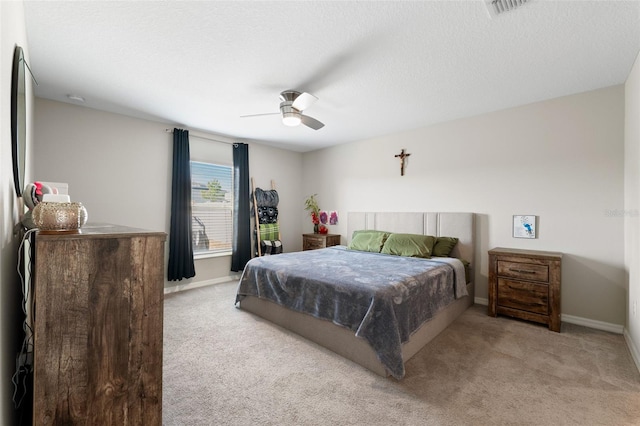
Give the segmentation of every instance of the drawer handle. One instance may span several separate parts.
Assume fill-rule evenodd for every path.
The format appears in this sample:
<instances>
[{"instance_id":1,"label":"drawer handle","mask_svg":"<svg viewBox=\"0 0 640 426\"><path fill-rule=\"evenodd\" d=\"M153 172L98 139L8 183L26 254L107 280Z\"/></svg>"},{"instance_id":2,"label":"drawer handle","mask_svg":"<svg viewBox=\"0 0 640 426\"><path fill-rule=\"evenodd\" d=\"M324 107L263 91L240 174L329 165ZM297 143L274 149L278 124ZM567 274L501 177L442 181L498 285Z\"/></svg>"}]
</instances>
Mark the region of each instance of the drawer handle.
<instances>
[{"instance_id":1,"label":"drawer handle","mask_svg":"<svg viewBox=\"0 0 640 426\"><path fill-rule=\"evenodd\" d=\"M536 274L536 272L534 271L518 269L509 268L510 271L520 273L532 274Z\"/></svg>"}]
</instances>

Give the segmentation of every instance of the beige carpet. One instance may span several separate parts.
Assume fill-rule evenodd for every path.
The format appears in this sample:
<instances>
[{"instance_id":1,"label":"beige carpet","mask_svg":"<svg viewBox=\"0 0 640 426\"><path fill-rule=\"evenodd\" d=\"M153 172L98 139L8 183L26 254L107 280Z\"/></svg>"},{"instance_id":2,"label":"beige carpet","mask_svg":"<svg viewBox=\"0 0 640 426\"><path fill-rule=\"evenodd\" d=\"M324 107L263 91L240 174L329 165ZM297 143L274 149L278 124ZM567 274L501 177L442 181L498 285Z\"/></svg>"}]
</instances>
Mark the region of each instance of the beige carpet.
<instances>
[{"instance_id":1,"label":"beige carpet","mask_svg":"<svg viewBox=\"0 0 640 426\"><path fill-rule=\"evenodd\" d=\"M510 319L488 317L484 306L474 306L408 362L404 380L383 378L308 341L234 307L236 283L228 283L169 295L165 298L164 339L163 414L164 425L640 425L640 377L622 336L564 323L561 333L554 333L541 326Z\"/></svg>"}]
</instances>

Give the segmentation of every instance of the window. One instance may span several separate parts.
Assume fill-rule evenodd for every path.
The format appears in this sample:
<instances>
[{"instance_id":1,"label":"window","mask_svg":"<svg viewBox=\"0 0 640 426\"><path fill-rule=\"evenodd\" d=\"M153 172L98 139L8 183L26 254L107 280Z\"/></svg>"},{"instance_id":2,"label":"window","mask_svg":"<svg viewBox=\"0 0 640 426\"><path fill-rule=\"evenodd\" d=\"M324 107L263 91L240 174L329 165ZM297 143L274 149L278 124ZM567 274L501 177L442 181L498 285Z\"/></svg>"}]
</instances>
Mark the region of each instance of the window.
<instances>
[{"instance_id":1,"label":"window","mask_svg":"<svg viewBox=\"0 0 640 426\"><path fill-rule=\"evenodd\" d=\"M233 170L232 166L195 161L191 161L192 194L192 236L194 256L201 257L205 255L231 252L232 246L233 224L233 193L232 189L233 175Z\"/></svg>"}]
</instances>

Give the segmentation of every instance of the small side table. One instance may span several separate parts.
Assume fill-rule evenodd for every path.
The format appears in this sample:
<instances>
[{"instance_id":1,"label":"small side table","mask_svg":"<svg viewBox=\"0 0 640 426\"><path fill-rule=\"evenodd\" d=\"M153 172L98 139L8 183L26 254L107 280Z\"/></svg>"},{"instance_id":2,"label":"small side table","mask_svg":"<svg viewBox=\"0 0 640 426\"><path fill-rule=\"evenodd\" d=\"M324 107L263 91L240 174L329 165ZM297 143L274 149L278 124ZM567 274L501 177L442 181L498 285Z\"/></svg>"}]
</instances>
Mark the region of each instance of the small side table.
<instances>
[{"instance_id":1,"label":"small side table","mask_svg":"<svg viewBox=\"0 0 640 426\"><path fill-rule=\"evenodd\" d=\"M303 234L303 250L311 250L324 248L338 245L340 244L341 236L340 234L327 234L312 233L308 234Z\"/></svg>"},{"instance_id":2,"label":"small side table","mask_svg":"<svg viewBox=\"0 0 640 426\"><path fill-rule=\"evenodd\" d=\"M494 248L488 252L489 258L488 294L489 298L488 314L495 317L500 314L548 325L549 329L556 332L560 332L561 326L561 269L562 253L532 250L501 248Z\"/></svg>"}]
</instances>

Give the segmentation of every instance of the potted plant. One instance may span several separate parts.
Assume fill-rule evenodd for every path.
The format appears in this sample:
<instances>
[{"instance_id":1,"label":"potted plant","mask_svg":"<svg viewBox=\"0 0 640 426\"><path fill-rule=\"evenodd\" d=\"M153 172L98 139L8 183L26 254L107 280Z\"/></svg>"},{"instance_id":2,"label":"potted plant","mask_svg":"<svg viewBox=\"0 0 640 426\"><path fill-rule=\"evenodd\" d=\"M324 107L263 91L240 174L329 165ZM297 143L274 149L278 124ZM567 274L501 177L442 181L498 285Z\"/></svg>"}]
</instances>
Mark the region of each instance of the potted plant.
<instances>
[{"instance_id":1,"label":"potted plant","mask_svg":"<svg viewBox=\"0 0 640 426\"><path fill-rule=\"evenodd\" d=\"M314 227L314 233L318 233L319 231L318 227L320 222L319 217L319 212L320 210L316 198L317 194L310 195L305 201L305 210L309 212L311 216Z\"/></svg>"}]
</instances>

